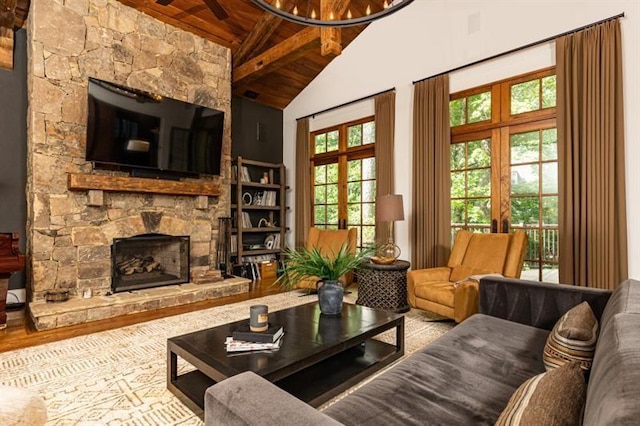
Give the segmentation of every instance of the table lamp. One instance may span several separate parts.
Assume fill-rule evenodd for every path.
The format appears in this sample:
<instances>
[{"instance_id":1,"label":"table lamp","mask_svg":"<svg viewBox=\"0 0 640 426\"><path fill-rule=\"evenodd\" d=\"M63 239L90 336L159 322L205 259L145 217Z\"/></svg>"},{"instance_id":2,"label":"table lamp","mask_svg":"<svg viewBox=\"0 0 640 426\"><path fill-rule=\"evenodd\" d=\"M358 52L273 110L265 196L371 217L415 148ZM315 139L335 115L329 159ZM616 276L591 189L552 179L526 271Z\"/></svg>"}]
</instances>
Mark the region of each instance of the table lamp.
<instances>
[{"instance_id":1,"label":"table lamp","mask_svg":"<svg viewBox=\"0 0 640 426\"><path fill-rule=\"evenodd\" d=\"M391 263L397 259L400 255L400 249L393 241L393 224L395 221L404 220L403 200L401 194L389 194L378 196L376 200L376 220L379 222L388 222L388 238L387 242L380 246L376 252L376 257L371 260L377 263Z\"/></svg>"}]
</instances>

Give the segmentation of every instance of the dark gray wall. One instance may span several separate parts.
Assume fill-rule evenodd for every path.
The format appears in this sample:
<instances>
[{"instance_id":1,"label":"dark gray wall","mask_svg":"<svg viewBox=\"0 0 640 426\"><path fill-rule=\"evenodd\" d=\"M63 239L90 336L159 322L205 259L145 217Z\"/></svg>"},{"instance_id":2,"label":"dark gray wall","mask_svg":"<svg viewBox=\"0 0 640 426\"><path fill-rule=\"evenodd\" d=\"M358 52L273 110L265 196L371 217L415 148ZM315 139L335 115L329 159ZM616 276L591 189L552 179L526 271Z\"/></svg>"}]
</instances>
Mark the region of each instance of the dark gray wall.
<instances>
[{"instance_id":1,"label":"dark gray wall","mask_svg":"<svg viewBox=\"0 0 640 426\"><path fill-rule=\"evenodd\" d=\"M281 110L263 105L240 97L233 97L232 102L232 158L235 159L238 155L248 159L276 163L281 163L283 158L283 115Z\"/></svg>"},{"instance_id":2,"label":"dark gray wall","mask_svg":"<svg viewBox=\"0 0 640 426\"><path fill-rule=\"evenodd\" d=\"M23 253L25 249L26 209L26 197L25 193L26 177L26 136L27 92L26 30L20 30L16 32L15 42L14 67L13 71L0 70L0 130L0 232L20 232L20 246ZM10 285L12 289L25 287L24 274L20 272L11 276Z\"/></svg>"}]
</instances>

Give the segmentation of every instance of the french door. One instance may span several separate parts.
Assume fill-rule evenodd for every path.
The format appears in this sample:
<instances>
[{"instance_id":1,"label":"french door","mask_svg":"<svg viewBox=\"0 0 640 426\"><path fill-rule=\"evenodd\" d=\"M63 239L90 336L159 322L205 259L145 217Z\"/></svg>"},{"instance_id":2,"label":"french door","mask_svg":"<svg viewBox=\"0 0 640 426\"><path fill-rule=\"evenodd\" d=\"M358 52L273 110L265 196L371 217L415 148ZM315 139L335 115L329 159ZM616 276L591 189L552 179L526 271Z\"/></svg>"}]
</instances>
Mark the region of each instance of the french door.
<instances>
[{"instance_id":1,"label":"french door","mask_svg":"<svg viewBox=\"0 0 640 426\"><path fill-rule=\"evenodd\" d=\"M451 157L451 220L452 238L459 229L467 229L476 232L511 232L519 228L528 234L529 239L521 278L558 282L558 182L557 137L555 115L555 77L552 70L545 70L453 95L451 103L452 134Z\"/></svg>"},{"instance_id":2,"label":"french door","mask_svg":"<svg viewBox=\"0 0 640 426\"><path fill-rule=\"evenodd\" d=\"M375 206L376 190L375 161L375 123L372 117L362 119L311 133L312 152L311 161L312 180L313 226L326 229L338 229L357 228L357 248L375 244Z\"/></svg>"}]
</instances>

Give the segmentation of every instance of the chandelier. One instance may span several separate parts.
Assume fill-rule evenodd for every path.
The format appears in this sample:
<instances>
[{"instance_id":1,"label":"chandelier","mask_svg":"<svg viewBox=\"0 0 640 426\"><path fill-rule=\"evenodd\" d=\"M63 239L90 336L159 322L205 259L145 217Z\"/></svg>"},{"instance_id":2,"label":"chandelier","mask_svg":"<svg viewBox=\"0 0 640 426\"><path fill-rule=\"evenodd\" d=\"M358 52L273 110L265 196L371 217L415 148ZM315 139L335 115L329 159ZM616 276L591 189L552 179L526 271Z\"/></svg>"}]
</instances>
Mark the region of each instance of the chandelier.
<instances>
[{"instance_id":1,"label":"chandelier","mask_svg":"<svg viewBox=\"0 0 640 426\"><path fill-rule=\"evenodd\" d=\"M345 27L366 24L394 13L413 2L415 0L371 0L364 10L357 10L349 5L349 1L315 0L252 0L257 6L282 18L303 25L325 27ZM347 4L342 10L330 10L330 3Z\"/></svg>"}]
</instances>

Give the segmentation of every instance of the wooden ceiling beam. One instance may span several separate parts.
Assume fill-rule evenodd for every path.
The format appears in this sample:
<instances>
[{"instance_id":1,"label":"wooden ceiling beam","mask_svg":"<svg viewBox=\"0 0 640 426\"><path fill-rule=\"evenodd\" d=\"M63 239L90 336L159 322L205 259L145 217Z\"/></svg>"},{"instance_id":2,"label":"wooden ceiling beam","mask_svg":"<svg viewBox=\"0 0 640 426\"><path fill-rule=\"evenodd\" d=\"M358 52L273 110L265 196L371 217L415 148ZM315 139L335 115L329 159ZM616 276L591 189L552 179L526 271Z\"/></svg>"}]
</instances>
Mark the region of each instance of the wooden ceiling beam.
<instances>
[{"instance_id":1,"label":"wooden ceiling beam","mask_svg":"<svg viewBox=\"0 0 640 426\"><path fill-rule=\"evenodd\" d=\"M310 50L320 46L320 29L316 27L311 27L303 30L261 54L234 69L232 81L235 85L239 83L246 84L264 75L272 72L302 57Z\"/></svg>"},{"instance_id":2,"label":"wooden ceiling beam","mask_svg":"<svg viewBox=\"0 0 640 426\"><path fill-rule=\"evenodd\" d=\"M14 29L24 28L30 5L30 0L16 0L15 16L14 25Z\"/></svg>"},{"instance_id":3,"label":"wooden ceiling beam","mask_svg":"<svg viewBox=\"0 0 640 426\"><path fill-rule=\"evenodd\" d=\"M16 19L15 10L16 10L17 0L0 0L0 68L8 70L13 70L13 57L14 35L14 23Z\"/></svg>"},{"instance_id":4,"label":"wooden ceiling beam","mask_svg":"<svg viewBox=\"0 0 640 426\"><path fill-rule=\"evenodd\" d=\"M233 55L233 62L236 67L244 63L255 55L266 43L271 38L283 19L272 13L265 11L261 15L253 28ZM294 4L294 0L281 0L281 6L283 10L287 10L290 6Z\"/></svg>"},{"instance_id":5,"label":"wooden ceiling beam","mask_svg":"<svg viewBox=\"0 0 640 426\"><path fill-rule=\"evenodd\" d=\"M342 52L342 33L340 28L328 27L321 27L321 52L322 56L339 56ZM321 0L321 19L325 20L336 19L340 19L346 11L351 0Z\"/></svg>"}]
</instances>

